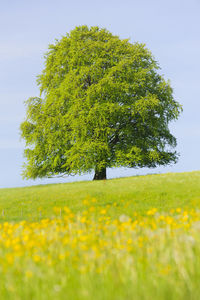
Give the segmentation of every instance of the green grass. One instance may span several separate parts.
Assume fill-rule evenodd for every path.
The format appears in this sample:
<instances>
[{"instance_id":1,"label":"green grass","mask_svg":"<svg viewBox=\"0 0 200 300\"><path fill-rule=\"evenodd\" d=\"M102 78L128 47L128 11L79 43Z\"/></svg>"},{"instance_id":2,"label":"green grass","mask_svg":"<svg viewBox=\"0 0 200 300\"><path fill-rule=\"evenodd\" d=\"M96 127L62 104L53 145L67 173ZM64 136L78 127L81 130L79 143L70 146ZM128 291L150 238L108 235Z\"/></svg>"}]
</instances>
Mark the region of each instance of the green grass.
<instances>
[{"instance_id":1,"label":"green grass","mask_svg":"<svg viewBox=\"0 0 200 300\"><path fill-rule=\"evenodd\" d=\"M0 300L52 300L57 299L68 300L169 300L198 300L200 292L200 181L200 171L197 172L139 176L101 181L82 182L29 187L23 188L0 189L0 246ZM18 222L25 219L29 222Z\"/></svg>"},{"instance_id":2,"label":"green grass","mask_svg":"<svg viewBox=\"0 0 200 300\"><path fill-rule=\"evenodd\" d=\"M118 210L114 208L110 210L110 215L115 218L116 214L138 212L142 214L147 210L154 207L161 211L167 211L172 208L179 207L184 208L196 206L200 206L200 171L184 173L173 173L154 175L139 176L102 181L80 182L61 184L44 185L19 188L0 189L0 222L6 221L33 220L37 220L44 217L50 217L55 206L60 207L69 206L75 213L84 209L82 200L88 197L95 197L97 200L96 206L102 206L111 205L117 202ZM129 205L124 205L124 202L129 202Z\"/></svg>"}]
</instances>

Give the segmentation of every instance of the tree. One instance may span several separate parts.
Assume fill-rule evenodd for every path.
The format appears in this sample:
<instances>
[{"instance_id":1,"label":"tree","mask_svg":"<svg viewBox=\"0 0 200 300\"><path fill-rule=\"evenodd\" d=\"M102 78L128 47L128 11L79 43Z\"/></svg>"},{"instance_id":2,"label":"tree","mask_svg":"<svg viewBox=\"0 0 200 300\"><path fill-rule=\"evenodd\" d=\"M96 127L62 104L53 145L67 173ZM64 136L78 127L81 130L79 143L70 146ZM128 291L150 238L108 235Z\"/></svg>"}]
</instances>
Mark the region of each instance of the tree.
<instances>
[{"instance_id":1,"label":"tree","mask_svg":"<svg viewBox=\"0 0 200 300\"><path fill-rule=\"evenodd\" d=\"M117 167L122 166L134 168L139 167L155 167L159 165L164 165L176 162L178 155L174 148L176 144L176 139L170 132L168 126L170 121L177 119L182 109L179 103L174 100L172 88L158 72L159 68L158 64L144 44L137 43L131 44L128 39L121 40L118 36L112 35L108 30L95 27L79 26L50 46L45 58L45 67L37 81L40 88L40 97L31 97L26 102L27 109L26 119L21 125L21 136L26 140L26 147L25 152L26 162L23 174L25 178L48 177L67 174L79 174L90 171L95 170L94 179L106 179L106 167Z\"/></svg>"}]
</instances>

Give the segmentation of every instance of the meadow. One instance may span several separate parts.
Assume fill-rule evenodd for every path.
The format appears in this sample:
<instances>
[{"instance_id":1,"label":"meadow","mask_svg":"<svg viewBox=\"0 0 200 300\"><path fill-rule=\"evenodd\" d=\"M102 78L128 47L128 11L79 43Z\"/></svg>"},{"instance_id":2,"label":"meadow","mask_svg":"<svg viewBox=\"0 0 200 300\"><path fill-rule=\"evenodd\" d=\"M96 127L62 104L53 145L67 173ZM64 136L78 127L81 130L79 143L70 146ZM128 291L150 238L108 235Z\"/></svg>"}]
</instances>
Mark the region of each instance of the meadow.
<instances>
[{"instance_id":1,"label":"meadow","mask_svg":"<svg viewBox=\"0 0 200 300\"><path fill-rule=\"evenodd\" d=\"M108 300L143 299L199 299L200 287L200 172L190 172L140 176L103 181L70 183L22 188L0 189L0 291L1 299L32 299L36 300L57 299L83 300L104 299Z\"/></svg>"}]
</instances>

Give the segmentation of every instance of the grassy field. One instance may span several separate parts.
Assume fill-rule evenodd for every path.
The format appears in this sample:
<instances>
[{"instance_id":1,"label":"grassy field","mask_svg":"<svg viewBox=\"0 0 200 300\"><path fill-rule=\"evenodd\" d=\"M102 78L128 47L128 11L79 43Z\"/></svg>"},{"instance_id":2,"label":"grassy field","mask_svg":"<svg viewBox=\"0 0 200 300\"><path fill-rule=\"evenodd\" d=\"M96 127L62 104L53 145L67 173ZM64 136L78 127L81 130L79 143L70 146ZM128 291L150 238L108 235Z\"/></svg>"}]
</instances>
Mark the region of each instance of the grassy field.
<instances>
[{"instance_id":1,"label":"grassy field","mask_svg":"<svg viewBox=\"0 0 200 300\"><path fill-rule=\"evenodd\" d=\"M107 205L112 205L109 214L114 218L123 213L131 213L135 211L143 214L147 210L154 207L161 211L169 211L169 209L179 207L183 208L196 207L200 204L200 171L195 172L183 173L171 173L167 174L139 176L101 181L77 182L73 183L44 185L21 188L5 189L0 189L0 221L37 220L44 217L51 217L53 211L53 207L63 207L68 205L75 213L84 210L83 200L89 197L94 197L98 200L96 206L103 207ZM113 204L117 203L117 209Z\"/></svg>"},{"instance_id":2,"label":"grassy field","mask_svg":"<svg viewBox=\"0 0 200 300\"><path fill-rule=\"evenodd\" d=\"M96 182L82 182L0 190L0 299L49 300L57 299L84 300L117 300L186 299L199 299L200 287L200 172L140 176Z\"/></svg>"}]
</instances>

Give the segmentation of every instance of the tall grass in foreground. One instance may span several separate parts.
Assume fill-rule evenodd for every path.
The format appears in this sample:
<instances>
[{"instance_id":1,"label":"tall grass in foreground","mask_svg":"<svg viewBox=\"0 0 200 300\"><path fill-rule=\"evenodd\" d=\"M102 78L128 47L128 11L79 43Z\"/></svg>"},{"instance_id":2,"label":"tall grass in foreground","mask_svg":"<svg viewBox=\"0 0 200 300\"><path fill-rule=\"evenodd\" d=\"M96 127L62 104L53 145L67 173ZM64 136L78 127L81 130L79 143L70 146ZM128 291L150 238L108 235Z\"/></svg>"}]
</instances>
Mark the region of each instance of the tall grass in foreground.
<instances>
[{"instance_id":1,"label":"tall grass in foreground","mask_svg":"<svg viewBox=\"0 0 200 300\"><path fill-rule=\"evenodd\" d=\"M47 300L60 299L81 300L88 299L105 300L170 299L200 299L200 211L194 208L184 209L178 208L165 212L152 208L147 210L141 214L129 209L129 214L116 214L117 218L111 217L110 211L115 207L116 211L122 209L115 203L103 207L98 206L96 198L88 198L83 201L83 210L78 212L65 206L61 212L60 207L54 207L54 217L41 220L37 222L24 221L13 223L5 222L0 225L0 296L2 300L15 299L24 299ZM129 202L124 201L128 206Z\"/></svg>"}]
</instances>

